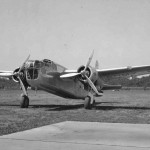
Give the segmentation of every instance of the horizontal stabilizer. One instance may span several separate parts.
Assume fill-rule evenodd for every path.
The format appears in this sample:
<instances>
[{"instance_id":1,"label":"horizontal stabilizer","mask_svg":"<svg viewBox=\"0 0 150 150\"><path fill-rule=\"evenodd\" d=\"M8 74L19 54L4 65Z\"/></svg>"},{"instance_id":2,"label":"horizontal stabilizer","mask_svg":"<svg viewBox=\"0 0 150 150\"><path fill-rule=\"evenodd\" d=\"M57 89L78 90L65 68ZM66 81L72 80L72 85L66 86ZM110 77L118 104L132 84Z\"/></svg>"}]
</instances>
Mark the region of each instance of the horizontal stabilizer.
<instances>
[{"instance_id":1,"label":"horizontal stabilizer","mask_svg":"<svg viewBox=\"0 0 150 150\"><path fill-rule=\"evenodd\" d=\"M112 90L121 89L123 87L120 85L113 85L103 84L103 88L100 90Z\"/></svg>"}]
</instances>

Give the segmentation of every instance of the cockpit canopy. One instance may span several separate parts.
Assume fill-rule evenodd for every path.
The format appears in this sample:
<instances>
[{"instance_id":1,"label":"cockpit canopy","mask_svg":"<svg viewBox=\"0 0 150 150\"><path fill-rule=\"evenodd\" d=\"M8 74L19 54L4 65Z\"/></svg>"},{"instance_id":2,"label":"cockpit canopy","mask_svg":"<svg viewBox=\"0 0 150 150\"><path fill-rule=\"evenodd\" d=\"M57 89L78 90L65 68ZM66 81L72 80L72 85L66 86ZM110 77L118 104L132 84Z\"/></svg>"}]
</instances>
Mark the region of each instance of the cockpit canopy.
<instances>
[{"instance_id":1,"label":"cockpit canopy","mask_svg":"<svg viewBox=\"0 0 150 150\"><path fill-rule=\"evenodd\" d=\"M41 61L37 60L28 60L30 61L26 62L25 68L28 69L34 69L32 68L37 69L42 68L44 65L45 64Z\"/></svg>"},{"instance_id":2,"label":"cockpit canopy","mask_svg":"<svg viewBox=\"0 0 150 150\"><path fill-rule=\"evenodd\" d=\"M28 69L34 68L37 69L42 68L44 66L48 66L46 67L50 66L49 67L53 65L55 65L51 60L45 59L41 61L37 60L30 60L27 62L26 63L25 67Z\"/></svg>"}]
</instances>

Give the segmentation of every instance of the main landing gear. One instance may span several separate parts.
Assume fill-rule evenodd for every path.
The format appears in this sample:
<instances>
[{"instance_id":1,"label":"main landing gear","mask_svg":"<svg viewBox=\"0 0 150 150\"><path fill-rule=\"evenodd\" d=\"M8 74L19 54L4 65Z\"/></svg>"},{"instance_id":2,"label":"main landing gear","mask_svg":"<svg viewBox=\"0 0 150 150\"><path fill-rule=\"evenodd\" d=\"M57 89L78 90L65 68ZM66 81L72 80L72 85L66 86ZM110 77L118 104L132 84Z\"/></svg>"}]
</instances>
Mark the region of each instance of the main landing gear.
<instances>
[{"instance_id":1,"label":"main landing gear","mask_svg":"<svg viewBox=\"0 0 150 150\"><path fill-rule=\"evenodd\" d=\"M29 104L29 99L27 95L21 94L20 103L20 107L23 108L28 108Z\"/></svg>"},{"instance_id":2,"label":"main landing gear","mask_svg":"<svg viewBox=\"0 0 150 150\"><path fill-rule=\"evenodd\" d=\"M85 110L86 109L90 109L95 105L95 101L94 96L90 93L86 98L85 96L84 105Z\"/></svg>"}]
</instances>

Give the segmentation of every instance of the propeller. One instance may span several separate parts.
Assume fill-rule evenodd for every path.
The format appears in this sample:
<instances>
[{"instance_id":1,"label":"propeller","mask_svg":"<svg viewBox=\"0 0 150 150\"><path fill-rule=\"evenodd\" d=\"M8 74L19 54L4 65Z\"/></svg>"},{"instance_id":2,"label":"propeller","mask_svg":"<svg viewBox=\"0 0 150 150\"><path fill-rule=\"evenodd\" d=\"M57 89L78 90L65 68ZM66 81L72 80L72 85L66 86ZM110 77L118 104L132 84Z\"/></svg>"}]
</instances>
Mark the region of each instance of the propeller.
<instances>
[{"instance_id":1,"label":"propeller","mask_svg":"<svg viewBox=\"0 0 150 150\"><path fill-rule=\"evenodd\" d=\"M65 74L60 76L60 78L65 78L74 77L80 75L85 76L86 72L87 69L91 62L94 52L94 50L93 50L91 55L88 60L87 64L85 66L84 70L83 70L79 73L71 73Z\"/></svg>"},{"instance_id":2,"label":"propeller","mask_svg":"<svg viewBox=\"0 0 150 150\"><path fill-rule=\"evenodd\" d=\"M23 92L23 94L27 96L27 94L28 96L27 91L21 79L20 78L19 76L18 78Z\"/></svg>"},{"instance_id":3,"label":"propeller","mask_svg":"<svg viewBox=\"0 0 150 150\"><path fill-rule=\"evenodd\" d=\"M20 83L20 85L23 91L23 94L27 96L27 92L25 87L21 79L21 75L22 75L21 71L24 67L30 56L30 54L23 63L19 69L19 71L18 72L14 72L14 73L11 71L0 71L0 77L8 78L12 78L12 76L16 76L16 79L17 77Z\"/></svg>"},{"instance_id":4,"label":"propeller","mask_svg":"<svg viewBox=\"0 0 150 150\"><path fill-rule=\"evenodd\" d=\"M31 55L29 55L24 62L20 68L18 72L19 74L23 68L24 68L25 64L28 60L30 56Z\"/></svg>"},{"instance_id":5,"label":"propeller","mask_svg":"<svg viewBox=\"0 0 150 150\"><path fill-rule=\"evenodd\" d=\"M22 81L20 76L22 75L20 73L23 68L24 68L25 64L28 60L30 56L30 54L21 66L18 72L14 73L14 75L16 75L20 83L21 89L22 87L23 94L27 96L27 91Z\"/></svg>"},{"instance_id":6,"label":"propeller","mask_svg":"<svg viewBox=\"0 0 150 150\"><path fill-rule=\"evenodd\" d=\"M82 72L83 72L84 74L86 70L90 64L93 57L94 51L93 49L91 56L90 56L88 61L83 71L80 73L82 74Z\"/></svg>"},{"instance_id":7,"label":"propeller","mask_svg":"<svg viewBox=\"0 0 150 150\"><path fill-rule=\"evenodd\" d=\"M87 80L87 81L93 90L98 96L102 96L103 94L98 92L97 88L95 86L91 80L85 75L85 76Z\"/></svg>"},{"instance_id":8,"label":"propeller","mask_svg":"<svg viewBox=\"0 0 150 150\"><path fill-rule=\"evenodd\" d=\"M91 78L88 78L87 74L86 76L86 71L90 64L93 57L94 51L94 49L88 60L85 66L84 70L83 70L79 73L71 73L65 74L60 76L60 78L64 78L75 77L81 75L86 78L87 81L90 86L93 90L98 96L102 96L102 93L99 93L97 89L93 83L90 79Z\"/></svg>"}]
</instances>

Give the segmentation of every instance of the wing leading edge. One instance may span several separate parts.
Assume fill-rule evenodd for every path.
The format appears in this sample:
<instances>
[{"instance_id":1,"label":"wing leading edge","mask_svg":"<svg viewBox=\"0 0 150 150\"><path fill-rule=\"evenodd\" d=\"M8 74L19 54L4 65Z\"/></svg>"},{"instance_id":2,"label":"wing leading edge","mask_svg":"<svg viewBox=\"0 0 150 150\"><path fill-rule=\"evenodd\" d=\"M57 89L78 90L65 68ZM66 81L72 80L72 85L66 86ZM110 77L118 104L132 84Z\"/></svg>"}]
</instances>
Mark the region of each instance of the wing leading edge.
<instances>
[{"instance_id":1,"label":"wing leading edge","mask_svg":"<svg viewBox=\"0 0 150 150\"><path fill-rule=\"evenodd\" d=\"M130 76L134 75L137 76L141 75L150 74L150 66L132 66L134 67L129 66L129 67L118 68L108 69L101 69L103 70L97 69L99 76L113 76L128 75L132 75Z\"/></svg>"},{"instance_id":2,"label":"wing leading edge","mask_svg":"<svg viewBox=\"0 0 150 150\"><path fill-rule=\"evenodd\" d=\"M5 78L9 78L10 79L12 77L13 73L13 71L0 71L0 77Z\"/></svg>"}]
</instances>

